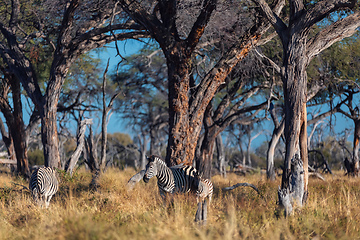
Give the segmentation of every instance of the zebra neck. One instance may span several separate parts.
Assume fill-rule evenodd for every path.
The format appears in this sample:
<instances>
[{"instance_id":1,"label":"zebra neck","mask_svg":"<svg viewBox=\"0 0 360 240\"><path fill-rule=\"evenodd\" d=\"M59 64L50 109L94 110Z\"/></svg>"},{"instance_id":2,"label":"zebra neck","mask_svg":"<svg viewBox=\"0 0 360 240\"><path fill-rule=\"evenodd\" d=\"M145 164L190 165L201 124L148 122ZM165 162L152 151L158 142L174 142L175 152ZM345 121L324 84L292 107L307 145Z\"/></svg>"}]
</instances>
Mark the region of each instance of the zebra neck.
<instances>
[{"instance_id":1,"label":"zebra neck","mask_svg":"<svg viewBox=\"0 0 360 240\"><path fill-rule=\"evenodd\" d=\"M162 164L158 164L158 170L157 175L156 175L158 180L158 184L165 186L168 182L170 176L172 176L172 172L171 169L166 166Z\"/></svg>"}]
</instances>

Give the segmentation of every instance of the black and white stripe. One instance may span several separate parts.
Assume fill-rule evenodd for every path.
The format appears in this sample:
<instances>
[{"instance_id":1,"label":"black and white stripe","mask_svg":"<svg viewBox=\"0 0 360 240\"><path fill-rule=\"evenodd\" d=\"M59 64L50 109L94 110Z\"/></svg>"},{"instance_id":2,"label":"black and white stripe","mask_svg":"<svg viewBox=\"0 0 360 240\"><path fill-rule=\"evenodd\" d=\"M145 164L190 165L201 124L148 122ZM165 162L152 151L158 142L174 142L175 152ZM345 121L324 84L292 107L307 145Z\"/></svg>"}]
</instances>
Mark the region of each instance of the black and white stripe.
<instances>
[{"instance_id":1,"label":"black and white stripe","mask_svg":"<svg viewBox=\"0 0 360 240\"><path fill-rule=\"evenodd\" d=\"M58 182L56 170L49 167L40 167L40 168L36 170L32 173L29 185L29 188L32 194L34 200L38 205L42 206L45 204L46 209L47 208L53 195L58 191L59 184Z\"/></svg>"},{"instance_id":2,"label":"black and white stripe","mask_svg":"<svg viewBox=\"0 0 360 240\"><path fill-rule=\"evenodd\" d=\"M208 179L203 179L199 178L199 182L197 192L196 190L197 202L197 209L195 217L195 221L198 222L205 224L207 219L207 212L208 206L211 202L213 191L213 186L212 182Z\"/></svg>"},{"instance_id":3,"label":"black and white stripe","mask_svg":"<svg viewBox=\"0 0 360 240\"><path fill-rule=\"evenodd\" d=\"M212 182L208 179L200 179L199 183L198 188L196 191L197 200L198 204L201 200L202 203L207 198L209 199L209 203L210 205L213 193L213 186Z\"/></svg>"},{"instance_id":4,"label":"black and white stripe","mask_svg":"<svg viewBox=\"0 0 360 240\"><path fill-rule=\"evenodd\" d=\"M160 158L155 156L151 156L147 165L146 166L145 173L143 179L146 184L152 177L156 176L158 180L158 185L160 192L160 194L164 196L165 193L177 193L196 192L199 184L199 180L196 169L191 166L182 165L178 165L173 167L167 167L165 162Z\"/></svg>"}]
</instances>

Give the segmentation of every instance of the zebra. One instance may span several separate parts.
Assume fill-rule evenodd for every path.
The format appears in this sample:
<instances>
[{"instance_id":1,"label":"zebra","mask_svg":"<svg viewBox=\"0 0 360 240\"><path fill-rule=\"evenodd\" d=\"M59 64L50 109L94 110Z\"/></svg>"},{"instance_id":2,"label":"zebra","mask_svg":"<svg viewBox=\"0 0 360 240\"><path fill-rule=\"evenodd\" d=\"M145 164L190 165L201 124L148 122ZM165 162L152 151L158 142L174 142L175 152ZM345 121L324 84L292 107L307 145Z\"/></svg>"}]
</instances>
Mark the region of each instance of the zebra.
<instances>
[{"instance_id":1,"label":"zebra","mask_svg":"<svg viewBox=\"0 0 360 240\"><path fill-rule=\"evenodd\" d=\"M164 199L167 193L184 193L191 192L195 193L197 198L198 208L195 218L195 221L206 220L207 214L207 203L206 198L208 198L210 203L212 198L213 190L213 186L212 182L208 179L202 179L194 167L180 164L169 168L163 160L156 156L152 156L147 160L149 161L146 167L144 175L143 180L146 184L152 177L156 176L158 180L157 182L160 193Z\"/></svg>"},{"instance_id":2,"label":"zebra","mask_svg":"<svg viewBox=\"0 0 360 240\"><path fill-rule=\"evenodd\" d=\"M32 173L31 178L29 184L29 188L34 199L35 203L42 207L45 203L45 207L48 208L50 201L52 197L58 190L59 184L56 170L49 167L40 167Z\"/></svg>"},{"instance_id":3,"label":"zebra","mask_svg":"<svg viewBox=\"0 0 360 240\"><path fill-rule=\"evenodd\" d=\"M174 166L169 168L163 160L156 156L152 156L147 160L149 161L146 167L144 175L143 180L146 184L152 177L156 176L158 180L157 182L160 193L163 198L166 193L179 193L196 192L198 185L198 175L196 169L191 166L181 165Z\"/></svg>"}]
</instances>

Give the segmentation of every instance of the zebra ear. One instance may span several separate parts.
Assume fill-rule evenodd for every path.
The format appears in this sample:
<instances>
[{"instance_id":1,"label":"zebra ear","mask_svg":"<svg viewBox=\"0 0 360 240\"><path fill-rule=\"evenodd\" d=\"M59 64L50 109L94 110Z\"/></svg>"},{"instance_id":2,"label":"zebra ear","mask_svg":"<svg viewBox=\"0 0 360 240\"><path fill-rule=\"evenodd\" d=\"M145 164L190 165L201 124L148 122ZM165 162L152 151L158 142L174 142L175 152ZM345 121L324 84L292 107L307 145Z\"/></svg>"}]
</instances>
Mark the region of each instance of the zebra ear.
<instances>
[{"instance_id":1,"label":"zebra ear","mask_svg":"<svg viewBox=\"0 0 360 240\"><path fill-rule=\"evenodd\" d=\"M150 157L146 155L145 155L148 162L150 162L152 159L150 155Z\"/></svg>"}]
</instances>

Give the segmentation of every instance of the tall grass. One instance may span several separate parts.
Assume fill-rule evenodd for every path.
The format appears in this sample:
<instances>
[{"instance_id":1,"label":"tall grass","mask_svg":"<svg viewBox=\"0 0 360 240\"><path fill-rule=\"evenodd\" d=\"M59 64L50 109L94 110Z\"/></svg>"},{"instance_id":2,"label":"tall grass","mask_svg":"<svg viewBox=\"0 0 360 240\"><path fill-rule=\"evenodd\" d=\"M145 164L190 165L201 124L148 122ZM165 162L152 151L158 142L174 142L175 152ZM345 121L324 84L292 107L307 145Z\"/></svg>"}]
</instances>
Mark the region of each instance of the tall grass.
<instances>
[{"instance_id":1,"label":"tall grass","mask_svg":"<svg viewBox=\"0 0 360 240\"><path fill-rule=\"evenodd\" d=\"M110 169L101 176L99 190L93 193L88 187L92 176L84 170L80 170L71 178L63 174L59 191L53 198L48 209L41 209L33 205L29 192L17 184L27 185L27 181L4 174L0 174L0 239L167 239L310 239L353 239L360 238L359 226L360 218L360 187L357 179L341 176L342 172L332 176L327 176L326 182L316 179L310 179L309 189L310 193L307 204L304 208L298 210L290 217L285 219L277 208L277 187L281 179L274 183L266 181L265 176L258 174L244 177L231 174L225 179L215 175L212 180L215 187L215 192L209 211L207 224L203 226L194 223L196 208L196 200L194 196L184 195L174 196L173 204L165 203L159 195L155 178L147 184L139 182L132 191L127 191L126 186L127 181L136 172L132 170L121 171L116 169ZM239 182L249 182L258 187L264 198L260 196L251 188L238 188L228 192L221 192L222 188Z\"/></svg>"}]
</instances>

